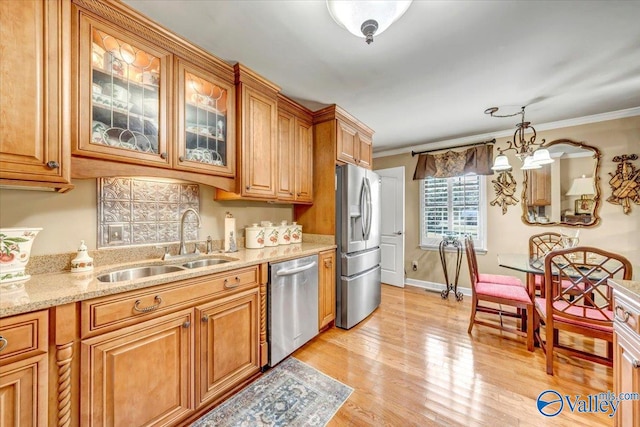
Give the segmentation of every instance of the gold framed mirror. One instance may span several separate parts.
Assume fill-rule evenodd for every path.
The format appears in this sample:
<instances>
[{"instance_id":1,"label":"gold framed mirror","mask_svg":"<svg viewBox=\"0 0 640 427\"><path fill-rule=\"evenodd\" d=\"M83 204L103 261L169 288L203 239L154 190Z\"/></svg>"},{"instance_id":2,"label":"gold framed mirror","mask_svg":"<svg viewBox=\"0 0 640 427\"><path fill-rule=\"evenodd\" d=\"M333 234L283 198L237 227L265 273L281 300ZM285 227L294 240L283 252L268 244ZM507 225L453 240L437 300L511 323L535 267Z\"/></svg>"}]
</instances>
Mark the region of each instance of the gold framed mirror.
<instances>
[{"instance_id":1,"label":"gold framed mirror","mask_svg":"<svg viewBox=\"0 0 640 427\"><path fill-rule=\"evenodd\" d=\"M539 169L525 170L523 180L522 203L522 220L525 224L546 226L593 227L600 222L599 212L601 195L599 171L601 154L598 149L587 144L566 139L559 139L542 144L542 147L548 149L554 162L543 166Z\"/></svg>"}]
</instances>

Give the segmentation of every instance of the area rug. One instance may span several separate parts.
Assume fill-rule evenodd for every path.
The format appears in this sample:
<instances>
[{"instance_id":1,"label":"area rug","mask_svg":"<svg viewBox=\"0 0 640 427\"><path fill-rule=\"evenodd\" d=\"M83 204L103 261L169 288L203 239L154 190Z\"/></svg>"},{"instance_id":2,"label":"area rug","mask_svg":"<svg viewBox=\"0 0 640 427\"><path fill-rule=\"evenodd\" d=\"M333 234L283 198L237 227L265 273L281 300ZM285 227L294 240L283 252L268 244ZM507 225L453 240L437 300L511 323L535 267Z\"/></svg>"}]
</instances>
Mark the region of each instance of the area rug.
<instances>
[{"instance_id":1,"label":"area rug","mask_svg":"<svg viewBox=\"0 0 640 427\"><path fill-rule=\"evenodd\" d=\"M289 357L246 388L192 424L193 427L270 426L325 426L354 390L293 357Z\"/></svg>"}]
</instances>

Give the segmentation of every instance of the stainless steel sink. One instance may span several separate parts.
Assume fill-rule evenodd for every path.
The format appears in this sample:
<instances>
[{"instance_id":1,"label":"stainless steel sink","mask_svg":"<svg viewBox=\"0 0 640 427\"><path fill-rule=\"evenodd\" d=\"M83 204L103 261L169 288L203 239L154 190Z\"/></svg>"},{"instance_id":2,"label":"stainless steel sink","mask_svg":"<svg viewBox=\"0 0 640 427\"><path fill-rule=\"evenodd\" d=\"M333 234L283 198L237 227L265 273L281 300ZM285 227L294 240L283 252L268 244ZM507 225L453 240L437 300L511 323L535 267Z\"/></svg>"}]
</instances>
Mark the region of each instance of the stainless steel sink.
<instances>
[{"instance_id":1,"label":"stainless steel sink","mask_svg":"<svg viewBox=\"0 0 640 427\"><path fill-rule=\"evenodd\" d=\"M226 259L222 259L216 258L214 259L204 259L193 261L183 264L182 263L182 267L189 268L189 269L215 265L230 262L230 260Z\"/></svg>"},{"instance_id":2,"label":"stainless steel sink","mask_svg":"<svg viewBox=\"0 0 640 427\"><path fill-rule=\"evenodd\" d=\"M158 266L147 266L125 269L103 274L97 277L97 280L101 282L117 282L142 278L184 270L184 268L180 266L170 265L160 265Z\"/></svg>"}]
</instances>

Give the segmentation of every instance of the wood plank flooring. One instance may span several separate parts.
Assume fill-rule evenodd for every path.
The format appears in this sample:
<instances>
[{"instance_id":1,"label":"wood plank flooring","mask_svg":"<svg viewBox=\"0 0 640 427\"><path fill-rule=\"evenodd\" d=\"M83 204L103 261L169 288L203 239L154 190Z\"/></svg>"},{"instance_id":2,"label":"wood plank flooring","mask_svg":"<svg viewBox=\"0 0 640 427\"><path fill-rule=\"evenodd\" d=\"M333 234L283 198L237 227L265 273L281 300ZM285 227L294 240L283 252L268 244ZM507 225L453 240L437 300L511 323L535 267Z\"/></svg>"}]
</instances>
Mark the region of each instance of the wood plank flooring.
<instances>
[{"instance_id":1,"label":"wood plank flooring","mask_svg":"<svg viewBox=\"0 0 640 427\"><path fill-rule=\"evenodd\" d=\"M613 426L613 420L602 414L572 413L565 407L557 417L549 418L542 416L536 408L536 399L543 390L553 389L563 394L584 396L612 390L612 368L555 355L554 376L547 376L545 369L545 356L539 347L532 353L527 351L524 339L498 330L476 325L471 335L467 334L470 305L470 296L457 303L453 297L443 301L439 294L412 287L401 289L383 284L381 306L367 319L349 331L333 328L323 333L294 353L295 357L328 375L354 388L353 393L330 422L328 426L543 426ZM594 342L587 339L585 347L592 347ZM582 342L583 338L569 337L577 342Z\"/></svg>"}]
</instances>

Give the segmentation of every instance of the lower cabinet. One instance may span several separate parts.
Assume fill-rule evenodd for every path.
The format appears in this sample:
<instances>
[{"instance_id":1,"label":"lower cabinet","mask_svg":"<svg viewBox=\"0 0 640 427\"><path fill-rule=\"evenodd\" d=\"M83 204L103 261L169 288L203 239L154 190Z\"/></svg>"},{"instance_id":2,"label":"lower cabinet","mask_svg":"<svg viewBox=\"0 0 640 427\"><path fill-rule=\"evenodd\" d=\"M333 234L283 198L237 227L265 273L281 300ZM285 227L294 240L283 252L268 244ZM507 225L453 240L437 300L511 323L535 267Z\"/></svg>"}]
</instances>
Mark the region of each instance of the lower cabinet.
<instances>
[{"instance_id":1,"label":"lower cabinet","mask_svg":"<svg viewBox=\"0 0 640 427\"><path fill-rule=\"evenodd\" d=\"M0 319L0 426L47 426L48 382L48 318L47 311L41 311Z\"/></svg>"},{"instance_id":2,"label":"lower cabinet","mask_svg":"<svg viewBox=\"0 0 640 427\"><path fill-rule=\"evenodd\" d=\"M193 364L193 347L194 341L192 321L193 311L189 309L161 317L126 328L82 341L81 366L81 426L122 426L167 425L191 412L195 406L191 396Z\"/></svg>"},{"instance_id":3,"label":"lower cabinet","mask_svg":"<svg viewBox=\"0 0 640 427\"><path fill-rule=\"evenodd\" d=\"M335 250L319 252L319 279L318 283L319 297L319 329L322 329L329 325L335 319L336 299L335 293L336 289L335 277L336 271L335 263L336 255Z\"/></svg>"},{"instance_id":4,"label":"lower cabinet","mask_svg":"<svg viewBox=\"0 0 640 427\"><path fill-rule=\"evenodd\" d=\"M198 337L196 349L198 360L196 364L197 399L200 404L220 397L240 382L260 371L259 344L260 324L260 300L259 289L255 288L196 308L197 325L196 332Z\"/></svg>"}]
</instances>

